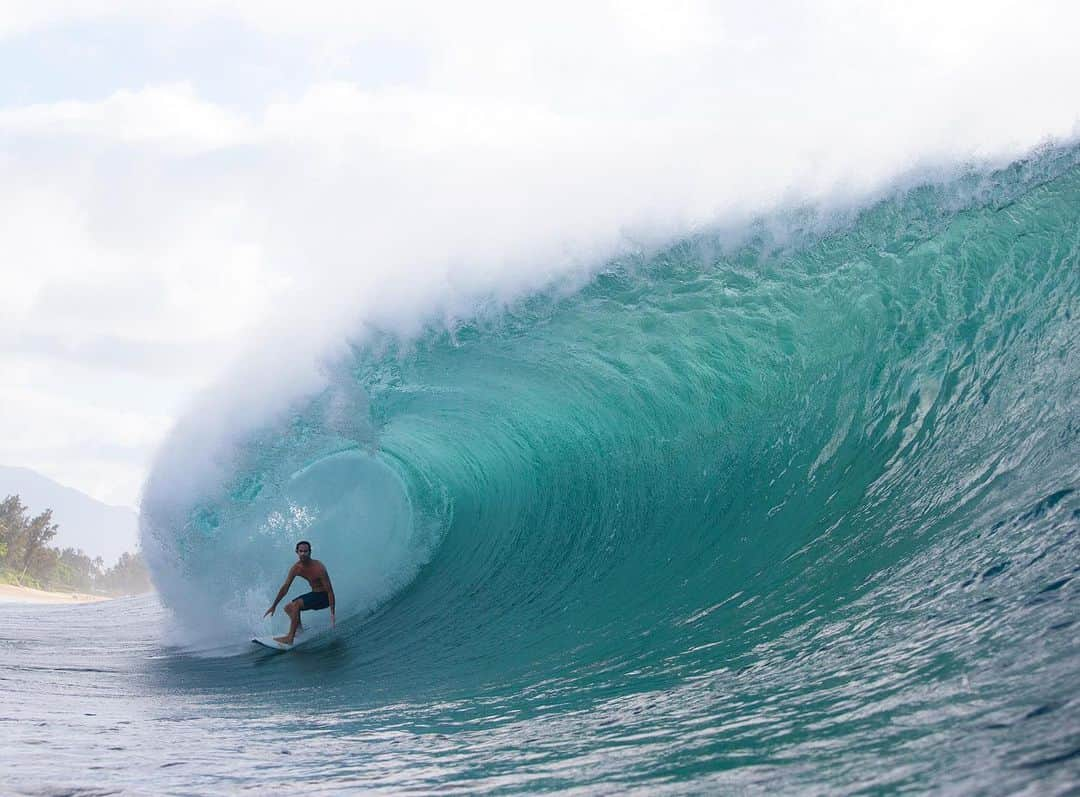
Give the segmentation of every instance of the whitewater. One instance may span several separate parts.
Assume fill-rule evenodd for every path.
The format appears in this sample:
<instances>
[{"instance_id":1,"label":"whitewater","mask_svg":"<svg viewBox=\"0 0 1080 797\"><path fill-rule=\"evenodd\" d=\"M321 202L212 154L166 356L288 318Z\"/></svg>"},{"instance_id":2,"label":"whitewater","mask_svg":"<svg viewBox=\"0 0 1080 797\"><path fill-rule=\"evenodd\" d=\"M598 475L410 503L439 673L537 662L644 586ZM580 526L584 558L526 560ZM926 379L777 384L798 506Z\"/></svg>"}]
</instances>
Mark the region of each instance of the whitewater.
<instances>
[{"instance_id":1,"label":"whitewater","mask_svg":"<svg viewBox=\"0 0 1080 797\"><path fill-rule=\"evenodd\" d=\"M159 595L75 608L0 607L4 688L17 695L2 719L27 729L0 750L7 787L26 793L223 794L301 789L311 793L850 793L859 792L1068 793L1080 788L1080 493L1080 147L1047 148L1003 168L970 167L940 179L912 180L840 217L797 205L731 229L701 231L598 263L587 275L473 307L471 314L405 334L369 325L335 349L319 389L217 433L211 468L195 432L209 427L200 404L167 442L144 493L142 543ZM302 537L331 571L338 603L338 629L284 656L249 648Z\"/></svg>"}]
</instances>

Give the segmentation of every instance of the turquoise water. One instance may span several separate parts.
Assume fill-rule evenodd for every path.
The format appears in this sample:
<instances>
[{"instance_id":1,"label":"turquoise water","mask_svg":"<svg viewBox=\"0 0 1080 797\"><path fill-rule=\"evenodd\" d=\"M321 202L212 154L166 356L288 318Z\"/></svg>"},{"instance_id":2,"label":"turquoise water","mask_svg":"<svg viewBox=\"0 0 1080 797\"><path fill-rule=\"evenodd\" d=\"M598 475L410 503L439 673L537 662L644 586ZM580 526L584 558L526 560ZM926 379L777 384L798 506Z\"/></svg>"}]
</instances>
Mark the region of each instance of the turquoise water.
<instances>
[{"instance_id":1,"label":"turquoise water","mask_svg":"<svg viewBox=\"0 0 1080 797\"><path fill-rule=\"evenodd\" d=\"M797 211L752 227L737 247L707 233L609 264L581 289L538 294L406 341L372 332L339 365L325 391L241 440L218 480L182 493L159 470L145 491L143 542L165 610L153 598L45 612L2 606L4 666L17 654L53 663L6 679L46 698L58 721L110 765L99 777L77 774L82 754L48 730L6 746L16 785L102 783L135 792L222 793L303 783L313 791L455 792L577 790L602 793L916 792L1063 793L1080 787L1080 646L1077 641L1080 507L1080 151L1047 152L995 173L975 173L905 191L842 221ZM284 656L250 650L242 641L255 632L302 536L329 567L340 601L338 630ZM39 616L61 629L117 619L117 651L57 651ZM91 704L110 715L108 734L77 715ZM83 656L110 676L68 671ZM75 770L56 772L58 743Z\"/></svg>"}]
</instances>

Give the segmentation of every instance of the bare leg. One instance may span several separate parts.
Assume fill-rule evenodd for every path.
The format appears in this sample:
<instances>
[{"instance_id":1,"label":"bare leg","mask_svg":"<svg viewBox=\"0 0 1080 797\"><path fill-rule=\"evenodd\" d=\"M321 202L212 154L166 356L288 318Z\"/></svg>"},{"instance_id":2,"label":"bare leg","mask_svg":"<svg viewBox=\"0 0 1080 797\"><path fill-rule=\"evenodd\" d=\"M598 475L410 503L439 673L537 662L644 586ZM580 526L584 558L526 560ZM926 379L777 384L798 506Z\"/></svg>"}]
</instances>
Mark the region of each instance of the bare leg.
<instances>
[{"instance_id":1,"label":"bare leg","mask_svg":"<svg viewBox=\"0 0 1080 797\"><path fill-rule=\"evenodd\" d=\"M300 614L301 610L299 601L293 601L286 605L285 610L286 614L290 617L290 628L288 633L281 637L275 637L275 641L292 646L295 635L300 624Z\"/></svg>"}]
</instances>

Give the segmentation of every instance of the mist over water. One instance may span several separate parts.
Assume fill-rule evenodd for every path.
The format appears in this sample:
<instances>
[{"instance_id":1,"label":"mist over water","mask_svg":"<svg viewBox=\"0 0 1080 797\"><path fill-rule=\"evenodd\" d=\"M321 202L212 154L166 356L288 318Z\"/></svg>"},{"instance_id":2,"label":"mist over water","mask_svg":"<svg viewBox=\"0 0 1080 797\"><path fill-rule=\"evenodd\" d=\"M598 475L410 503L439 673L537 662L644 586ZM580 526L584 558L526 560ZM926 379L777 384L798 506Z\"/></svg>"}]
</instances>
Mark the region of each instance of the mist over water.
<instances>
[{"instance_id":1,"label":"mist over water","mask_svg":"<svg viewBox=\"0 0 1080 797\"><path fill-rule=\"evenodd\" d=\"M1080 334L1080 150L1047 150L999 171L977 171L896 193L838 224L803 211L749 225L737 247L725 235L695 234L656 251L613 259L579 288L539 290L409 336L369 330L338 351L323 387L279 413L233 428L213 475L176 486L188 443L179 432L164 452L144 499L143 546L164 602L197 660L179 651L163 671L225 701L240 727L269 711L316 717L327 786L544 789L584 785L682 792L726 788L979 790L1004 793L1033 783L1049 792L1077 786L1077 618ZM303 649L267 662L230 643L257 627L302 536L328 565L338 594L339 631ZM283 680L312 677L319 683L294 695L275 691Z\"/></svg>"}]
</instances>

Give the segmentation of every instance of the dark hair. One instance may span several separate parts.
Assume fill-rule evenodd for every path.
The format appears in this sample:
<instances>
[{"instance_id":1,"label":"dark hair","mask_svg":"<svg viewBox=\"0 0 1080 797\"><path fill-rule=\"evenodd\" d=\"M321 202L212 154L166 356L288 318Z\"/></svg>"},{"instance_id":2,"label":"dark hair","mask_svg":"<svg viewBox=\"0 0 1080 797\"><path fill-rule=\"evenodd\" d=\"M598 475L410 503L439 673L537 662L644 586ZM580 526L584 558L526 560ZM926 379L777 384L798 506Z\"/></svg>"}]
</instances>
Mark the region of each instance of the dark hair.
<instances>
[{"instance_id":1,"label":"dark hair","mask_svg":"<svg viewBox=\"0 0 1080 797\"><path fill-rule=\"evenodd\" d=\"M306 540L301 540L296 544L295 549L298 552L300 545L307 545L310 552L311 548L311 543Z\"/></svg>"}]
</instances>

